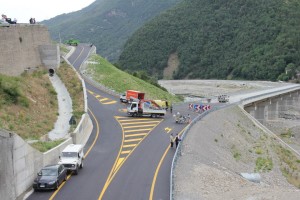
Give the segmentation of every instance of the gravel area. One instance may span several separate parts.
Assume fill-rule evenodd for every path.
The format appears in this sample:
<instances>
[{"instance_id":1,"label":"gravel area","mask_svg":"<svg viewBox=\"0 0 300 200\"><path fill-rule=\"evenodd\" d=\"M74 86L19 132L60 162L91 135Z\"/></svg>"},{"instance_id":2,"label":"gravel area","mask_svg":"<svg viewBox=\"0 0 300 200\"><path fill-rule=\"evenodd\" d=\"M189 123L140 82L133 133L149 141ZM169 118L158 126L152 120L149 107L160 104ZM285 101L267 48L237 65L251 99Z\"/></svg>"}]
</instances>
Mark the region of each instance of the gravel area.
<instances>
[{"instance_id":1,"label":"gravel area","mask_svg":"<svg viewBox=\"0 0 300 200\"><path fill-rule=\"evenodd\" d=\"M281 163L278 156L275 151L275 147L279 145L278 142L258 128L254 124L240 109L238 106L232 106L210 113L194 125L188 133L182 143L181 155L176 162L174 172L174 199L185 200L200 200L204 199L213 200L241 199L252 200L279 200L283 199L296 200L300 200L300 190L287 182L280 169ZM244 94L255 91L279 87L287 85L286 83L238 81L231 81L201 80L195 81L184 80L180 81L160 81L160 84L175 94L184 94L192 99L196 96L202 98L214 98L220 94L237 95ZM283 118L278 122L270 122L270 124L264 124L271 130L278 135L284 130L291 128L295 134L293 142L294 145L300 145L299 134L299 119L287 119ZM257 170L256 161L258 157L267 158L271 158L273 166L271 170L264 169ZM252 182L242 177L240 173L260 174L259 183ZM300 114L299 109L292 112L297 116Z\"/></svg>"}]
</instances>

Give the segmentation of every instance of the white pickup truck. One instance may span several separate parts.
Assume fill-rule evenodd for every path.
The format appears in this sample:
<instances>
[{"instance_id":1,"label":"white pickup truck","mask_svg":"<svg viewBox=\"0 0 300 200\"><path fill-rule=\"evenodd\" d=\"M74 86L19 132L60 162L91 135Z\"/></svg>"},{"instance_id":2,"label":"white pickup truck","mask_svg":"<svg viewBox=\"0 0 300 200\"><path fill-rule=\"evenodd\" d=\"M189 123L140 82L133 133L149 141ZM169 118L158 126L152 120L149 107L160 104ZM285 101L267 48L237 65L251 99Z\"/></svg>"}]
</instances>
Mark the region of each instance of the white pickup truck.
<instances>
[{"instance_id":1,"label":"white pickup truck","mask_svg":"<svg viewBox=\"0 0 300 200\"><path fill-rule=\"evenodd\" d=\"M166 114L166 110L162 108L153 101L151 100L142 100L138 101L134 101L129 104L127 108L127 114L130 116L136 117L147 116L152 117L154 118L163 116Z\"/></svg>"},{"instance_id":2,"label":"white pickup truck","mask_svg":"<svg viewBox=\"0 0 300 200\"><path fill-rule=\"evenodd\" d=\"M59 160L58 164L62 164L68 171L73 171L75 175L77 175L79 170L79 168L83 168L83 162L84 156L83 149L83 145L79 144L69 144L61 153L60 157L59 155Z\"/></svg>"}]
</instances>

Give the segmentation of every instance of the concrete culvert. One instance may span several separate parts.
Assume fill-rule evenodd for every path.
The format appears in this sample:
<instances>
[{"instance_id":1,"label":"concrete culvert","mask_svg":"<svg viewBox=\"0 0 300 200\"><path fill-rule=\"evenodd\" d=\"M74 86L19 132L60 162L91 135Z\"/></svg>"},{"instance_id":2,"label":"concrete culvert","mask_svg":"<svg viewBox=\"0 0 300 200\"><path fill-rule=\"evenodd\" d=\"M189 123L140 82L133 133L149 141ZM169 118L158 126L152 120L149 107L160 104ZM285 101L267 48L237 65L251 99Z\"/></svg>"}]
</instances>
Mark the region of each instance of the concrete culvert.
<instances>
[{"instance_id":1,"label":"concrete culvert","mask_svg":"<svg viewBox=\"0 0 300 200\"><path fill-rule=\"evenodd\" d=\"M54 69L49 69L49 75L52 76L53 76L55 72Z\"/></svg>"}]
</instances>

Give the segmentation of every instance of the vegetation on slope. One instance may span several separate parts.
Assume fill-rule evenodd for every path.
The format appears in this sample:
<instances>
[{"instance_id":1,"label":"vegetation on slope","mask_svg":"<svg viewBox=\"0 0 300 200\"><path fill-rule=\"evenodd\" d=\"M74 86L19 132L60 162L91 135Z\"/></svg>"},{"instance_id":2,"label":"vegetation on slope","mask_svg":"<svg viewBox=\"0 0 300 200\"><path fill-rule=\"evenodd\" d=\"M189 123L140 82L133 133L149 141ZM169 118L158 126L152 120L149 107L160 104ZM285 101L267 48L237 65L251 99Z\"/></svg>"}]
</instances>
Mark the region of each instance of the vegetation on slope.
<instances>
[{"instance_id":1,"label":"vegetation on slope","mask_svg":"<svg viewBox=\"0 0 300 200\"><path fill-rule=\"evenodd\" d=\"M52 38L57 41L62 40L62 42L71 38L78 39L84 43L93 43L97 48L97 52L111 61L116 61L120 54L122 47L130 35L146 22L163 11L174 5L181 0L154 0L150 1L146 0L111 0L107 1L101 0L97 0L89 6L79 11L66 14L60 15L49 20L43 21L42 23L48 26Z\"/></svg>"},{"instance_id":2,"label":"vegetation on slope","mask_svg":"<svg viewBox=\"0 0 300 200\"><path fill-rule=\"evenodd\" d=\"M46 70L41 70L31 73L33 74L25 73L18 77L11 77L0 74L0 128L12 131L20 135L24 139L38 139L48 132L53 129L54 124L57 118L58 103L57 102L56 93L50 81Z\"/></svg>"},{"instance_id":3,"label":"vegetation on slope","mask_svg":"<svg viewBox=\"0 0 300 200\"><path fill-rule=\"evenodd\" d=\"M222 79L274 80L278 78L282 79L292 78L293 74L286 78L285 71L293 71L300 66L300 2L296 0L283 1L279 0L226 0L185 0L170 10L157 17L134 33L124 46L124 50L120 57L119 64L123 68L131 71L144 70L151 74L163 79L163 71L167 66L168 58L174 54L178 56L179 64L178 68L173 71L173 79L179 79L185 78L192 79L198 78L207 79L213 78Z\"/></svg>"},{"instance_id":4,"label":"vegetation on slope","mask_svg":"<svg viewBox=\"0 0 300 200\"><path fill-rule=\"evenodd\" d=\"M134 90L138 90L146 93L146 99L158 99L167 100L171 102L177 102L181 101L179 97L170 94L166 91L155 86L123 71L121 71L99 55L94 55L88 60L90 61L88 65L87 72L94 80L107 87L119 93L123 93L127 90L131 89Z\"/></svg>"},{"instance_id":5,"label":"vegetation on slope","mask_svg":"<svg viewBox=\"0 0 300 200\"><path fill-rule=\"evenodd\" d=\"M69 65L68 66L67 62L63 61L57 71L57 75L58 75L65 85L69 93L72 100L72 107L73 113L72 113L78 123L80 120L83 113L84 115L84 98L83 89L81 81L78 77L75 70Z\"/></svg>"}]
</instances>

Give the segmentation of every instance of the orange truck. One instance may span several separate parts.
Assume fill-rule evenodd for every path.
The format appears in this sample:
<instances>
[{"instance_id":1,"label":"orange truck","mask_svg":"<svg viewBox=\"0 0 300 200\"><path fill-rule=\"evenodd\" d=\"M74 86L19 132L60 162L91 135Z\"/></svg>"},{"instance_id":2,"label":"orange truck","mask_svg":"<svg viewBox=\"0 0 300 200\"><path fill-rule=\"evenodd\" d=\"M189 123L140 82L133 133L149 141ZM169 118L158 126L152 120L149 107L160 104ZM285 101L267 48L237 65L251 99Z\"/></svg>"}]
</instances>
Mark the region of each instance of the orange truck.
<instances>
[{"instance_id":1,"label":"orange truck","mask_svg":"<svg viewBox=\"0 0 300 200\"><path fill-rule=\"evenodd\" d=\"M125 103L130 102L134 100L144 100L145 94L145 93L139 91L133 90L128 90L127 89L126 94L124 94L120 95L120 101Z\"/></svg>"}]
</instances>

